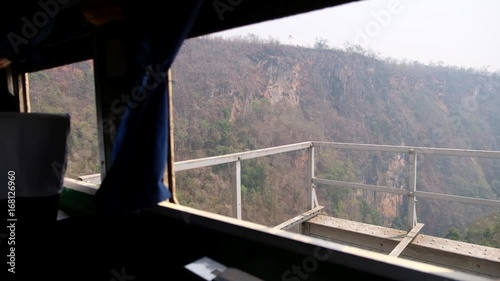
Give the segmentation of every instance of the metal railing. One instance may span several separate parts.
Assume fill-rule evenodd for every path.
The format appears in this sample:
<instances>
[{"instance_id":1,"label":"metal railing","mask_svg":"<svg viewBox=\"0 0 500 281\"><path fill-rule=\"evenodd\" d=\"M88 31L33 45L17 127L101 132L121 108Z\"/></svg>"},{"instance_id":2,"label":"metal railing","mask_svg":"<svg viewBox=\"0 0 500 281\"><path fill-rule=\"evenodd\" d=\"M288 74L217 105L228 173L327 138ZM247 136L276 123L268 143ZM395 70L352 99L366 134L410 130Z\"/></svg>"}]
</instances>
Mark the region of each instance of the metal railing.
<instances>
[{"instance_id":1,"label":"metal railing","mask_svg":"<svg viewBox=\"0 0 500 281\"><path fill-rule=\"evenodd\" d=\"M223 164L232 164L231 171L232 199L232 213L235 218L241 219L241 161L251 159L267 156L283 153L307 149L313 150L311 142L303 142L305 143L300 143L275 147L225 155L199 159L190 160L179 162L175 162L174 169L175 172L187 170L204 167L208 167Z\"/></svg>"},{"instance_id":2,"label":"metal railing","mask_svg":"<svg viewBox=\"0 0 500 281\"><path fill-rule=\"evenodd\" d=\"M326 142L304 142L299 143L257 150L186 161L176 162L174 168L176 172L181 171L224 164L231 164L232 208L233 217L241 219L241 161L261 157L294 151L307 150L308 156L307 174L308 180L307 192L308 196L307 201L308 209L311 210L319 206L316 194L316 184L354 188L401 195L408 197L408 229L410 230L417 225L416 202L417 197L434 199L473 204L500 208L500 200L476 198L422 191L418 191L416 187L417 179L417 161L418 155L430 155L453 156L487 158L500 159L500 151L493 151L437 148L381 145ZM410 169L409 182L406 189L401 189L382 186L324 179L315 176L315 147L340 149L405 153L409 154L409 164Z\"/></svg>"}]
</instances>

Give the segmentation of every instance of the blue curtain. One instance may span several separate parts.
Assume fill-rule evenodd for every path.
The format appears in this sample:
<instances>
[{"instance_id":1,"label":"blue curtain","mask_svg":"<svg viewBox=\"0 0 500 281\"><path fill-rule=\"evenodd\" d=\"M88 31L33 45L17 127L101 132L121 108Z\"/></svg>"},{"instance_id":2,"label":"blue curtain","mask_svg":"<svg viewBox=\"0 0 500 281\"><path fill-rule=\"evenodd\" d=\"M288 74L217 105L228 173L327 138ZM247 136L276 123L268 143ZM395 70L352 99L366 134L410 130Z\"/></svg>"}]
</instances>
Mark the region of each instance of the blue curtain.
<instances>
[{"instance_id":1,"label":"blue curtain","mask_svg":"<svg viewBox=\"0 0 500 281\"><path fill-rule=\"evenodd\" d=\"M164 10L155 2L147 3L141 2L141 6L133 7L128 7L126 36L124 38L127 49L128 66L131 84L130 89L130 95L135 95L135 103L129 104L118 129L113 149L111 165L96 195L96 204L98 216L122 216L131 214L170 198L171 194L164 184L164 176L169 150L168 146L169 132L169 110L167 72L183 42L186 38L198 14L203 0L191 0L181 4L173 10Z\"/></svg>"}]
</instances>

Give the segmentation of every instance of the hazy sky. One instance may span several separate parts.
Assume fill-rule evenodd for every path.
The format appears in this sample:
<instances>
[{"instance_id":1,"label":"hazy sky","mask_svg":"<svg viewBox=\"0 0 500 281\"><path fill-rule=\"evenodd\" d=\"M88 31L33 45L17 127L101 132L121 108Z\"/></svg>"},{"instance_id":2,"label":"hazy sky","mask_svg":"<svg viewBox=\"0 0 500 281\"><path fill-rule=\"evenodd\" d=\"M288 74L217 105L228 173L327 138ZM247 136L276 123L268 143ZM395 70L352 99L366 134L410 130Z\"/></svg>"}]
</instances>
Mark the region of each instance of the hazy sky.
<instances>
[{"instance_id":1,"label":"hazy sky","mask_svg":"<svg viewBox=\"0 0 500 281\"><path fill-rule=\"evenodd\" d=\"M217 34L225 36L244 35L251 33L263 38L276 37L284 44L312 46L318 37L327 39L330 46L341 48L347 42L360 45L381 55L420 61L425 63L441 61L445 64L479 68L488 67L494 71L500 70L500 0L366 0L309 13L231 30Z\"/></svg>"}]
</instances>

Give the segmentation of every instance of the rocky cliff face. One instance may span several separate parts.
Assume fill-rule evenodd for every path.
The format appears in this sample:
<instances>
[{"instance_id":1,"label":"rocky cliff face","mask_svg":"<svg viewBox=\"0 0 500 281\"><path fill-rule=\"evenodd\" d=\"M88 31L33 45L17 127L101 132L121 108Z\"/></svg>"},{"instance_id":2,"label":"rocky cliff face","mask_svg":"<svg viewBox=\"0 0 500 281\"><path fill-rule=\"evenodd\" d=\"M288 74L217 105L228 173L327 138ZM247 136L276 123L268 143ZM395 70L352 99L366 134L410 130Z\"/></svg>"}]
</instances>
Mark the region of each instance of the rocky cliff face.
<instances>
[{"instance_id":1,"label":"rocky cliff face","mask_svg":"<svg viewBox=\"0 0 500 281\"><path fill-rule=\"evenodd\" d=\"M390 162L388 166L383 169L378 170L378 178L377 185L401 189L407 189L408 180L404 177L408 174L408 164L402 156L397 154ZM380 206L380 211L386 220L392 221L395 218L401 216L400 207L403 203L402 196L380 193L378 193L376 199L370 202Z\"/></svg>"}]
</instances>

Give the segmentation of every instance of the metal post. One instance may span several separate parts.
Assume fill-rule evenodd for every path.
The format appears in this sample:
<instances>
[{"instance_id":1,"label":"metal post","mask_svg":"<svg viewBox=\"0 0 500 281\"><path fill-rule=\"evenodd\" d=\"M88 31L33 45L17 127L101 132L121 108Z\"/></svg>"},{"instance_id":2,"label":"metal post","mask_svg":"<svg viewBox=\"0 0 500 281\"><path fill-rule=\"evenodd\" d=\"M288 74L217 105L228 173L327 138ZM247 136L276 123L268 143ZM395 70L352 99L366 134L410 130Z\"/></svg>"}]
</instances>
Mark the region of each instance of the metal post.
<instances>
[{"instance_id":1,"label":"metal post","mask_svg":"<svg viewBox=\"0 0 500 281\"><path fill-rule=\"evenodd\" d=\"M21 85L19 94L20 100L20 111L26 113L27 113L31 112L30 99L29 82L29 78L28 73L23 73L18 75L19 82Z\"/></svg>"},{"instance_id":2,"label":"metal post","mask_svg":"<svg viewBox=\"0 0 500 281\"><path fill-rule=\"evenodd\" d=\"M313 209L315 206L315 186L313 182L314 174L315 176L314 155L314 148L311 143L311 145L308 149L308 177L307 204L309 210Z\"/></svg>"},{"instance_id":3,"label":"metal post","mask_svg":"<svg viewBox=\"0 0 500 281\"><path fill-rule=\"evenodd\" d=\"M238 160L232 164L231 174L232 196L232 211L233 217L237 218L238 219L242 219L241 204L241 162L242 161Z\"/></svg>"},{"instance_id":4,"label":"metal post","mask_svg":"<svg viewBox=\"0 0 500 281\"><path fill-rule=\"evenodd\" d=\"M28 73L21 73L16 69L12 67L7 67L8 85L8 91L17 97L19 101L19 111L25 113L31 112L30 102L29 85L29 78Z\"/></svg>"},{"instance_id":5,"label":"metal post","mask_svg":"<svg viewBox=\"0 0 500 281\"><path fill-rule=\"evenodd\" d=\"M115 136L122 119L123 113L121 110L116 110L117 107L125 104L122 101L123 95L130 95L131 90L129 84L130 77L128 74L130 71L127 66L126 49L126 43L123 35L115 34L110 34L110 32L104 31L94 35L94 61L94 74L95 80L96 102L97 119L100 163L101 169L101 179L104 179L108 170L110 169Z\"/></svg>"},{"instance_id":6,"label":"metal post","mask_svg":"<svg viewBox=\"0 0 500 281\"><path fill-rule=\"evenodd\" d=\"M416 199L415 194L416 188L417 166L417 154L413 148L409 150L410 165L410 169L408 189L408 232L415 227L417 223L416 208Z\"/></svg>"},{"instance_id":7,"label":"metal post","mask_svg":"<svg viewBox=\"0 0 500 281\"><path fill-rule=\"evenodd\" d=\"M174 119L173 108L173 98L172 75L172 70L170 67L167 74L168 82L168 91L169 107L168 111L169 115L169 132L168 147L169 151L168 156L168 164L167 168L168 174L168 187L171 193L171 197L169 201L172 203L179 204L176 195L176 188L174 164L174 159L175 159L174 155L175 151L174 146L174 124L173 117Z\"/></svg>"}]
</instances>

